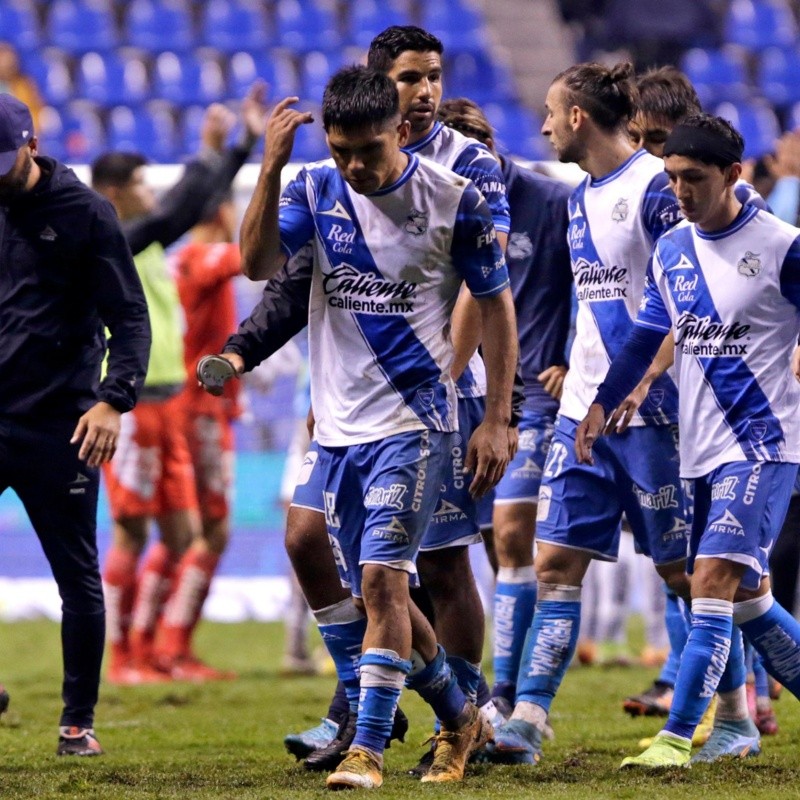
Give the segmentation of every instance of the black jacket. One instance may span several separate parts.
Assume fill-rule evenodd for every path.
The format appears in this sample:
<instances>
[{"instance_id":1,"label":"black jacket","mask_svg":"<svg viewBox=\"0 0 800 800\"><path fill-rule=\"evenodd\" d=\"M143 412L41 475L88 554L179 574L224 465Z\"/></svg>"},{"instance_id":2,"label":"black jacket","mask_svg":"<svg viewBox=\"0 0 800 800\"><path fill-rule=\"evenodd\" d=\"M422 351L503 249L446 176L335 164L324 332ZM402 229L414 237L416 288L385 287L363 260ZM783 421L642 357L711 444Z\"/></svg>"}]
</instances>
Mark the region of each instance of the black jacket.
<instances>
[{"instance_id":1,"label":"black jacket","mask_svg":"<svg viewBox=\"0 0 800 800\"><path fill-rule=\"evenodd\" d=\"M36 157L43 174L36 186L0 209L0 416L38 420L77 418L100 399L124 413L134 406L145 377L150 345L150 330L144 294L127 244L112 205L82 183L70 169L50 158ZM111 332L106 378L100 383L101 366L106 349L104 326Z\"/></svg>"}]
</instances>

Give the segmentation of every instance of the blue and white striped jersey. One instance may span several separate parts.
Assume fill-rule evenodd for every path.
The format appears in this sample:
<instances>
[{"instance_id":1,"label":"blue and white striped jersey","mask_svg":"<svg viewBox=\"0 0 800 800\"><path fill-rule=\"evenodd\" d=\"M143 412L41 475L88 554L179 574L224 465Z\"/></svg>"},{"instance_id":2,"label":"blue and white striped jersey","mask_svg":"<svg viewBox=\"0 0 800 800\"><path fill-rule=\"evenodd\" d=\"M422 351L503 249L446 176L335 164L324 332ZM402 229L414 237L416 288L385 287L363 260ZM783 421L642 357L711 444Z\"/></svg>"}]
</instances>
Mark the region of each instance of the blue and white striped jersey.
<instances>
[{"instance_id":1,"label":"blue and white striped jersey","mask_svg":"<svg viewBox=\"0 0 800 800\"><path fill-rule=\"evenodd\" d=\"M651 263L648 283L636 324L666 332L674 328L682 431L680 439L681 475L692 478L705 475L721 464L739 461L765 461L800 462L800 386L790 370L790 359L800 333L800 230L753 206L746 206L730 226L708 235L689 222L682 222L657 242Z\"/></svg>"},{"instance_id":2,"label":"blue and white striped jersey","mask_svg":"<svg viewBox=\"0 0 800 800\"><path fill-rule=\"evenodd\" d=\"M598 180L588 178L572 192L569 202L568 240L578 305L575 340L570 354L570 368L565 380L560 413L574 420L583 419L613 359L621 348L632 328L644 289L647 266L654 241L680 219L678 204L669 188L663 160L640 149L611 173ZM634 426L677 422L678 403L676 386L668 374L655 381L648 396L630 423Z\"/></svg>"},{"instance_id":3,"label":"blue and white striped jersey","mask_svg":"<svg viewBox=\"0 0 800 800\"><path fill-rule=\"evenodd\" d=\"M312 401L316 414L316 436L322 445L334 447L372 441L406 431L427 428L449 432L457 428L455 387L450 376L453 352L449 331L450 316L462 279L476 297L491 297L508 286L507 270L486 201L473 184L441 166L411 154L404 173L394 184L368 196L352 192L331 160L306 165L284 191L280 205L281 245L290 256L313 238L314 268L309 317L309 337Z\"/></svg>"},{"instance_id":4,"label":"blue and white striped jersey","mask_svg":"<svg viewBox=\"0 0 800 800\"><path fill-rule=\"evenodd\" d=\"M498 232L508 233L510 229L510 211L505 180L500 163L490 151L481 143L437 122L426 136L404 149L409 152L428 158L452 170L457 174L472 181L485 198L490 209L495 227ZM486 393L486 378L484 365L480 354L476 352L456 383L458 397L483 397Z\"/></svg>"}]
</instances>

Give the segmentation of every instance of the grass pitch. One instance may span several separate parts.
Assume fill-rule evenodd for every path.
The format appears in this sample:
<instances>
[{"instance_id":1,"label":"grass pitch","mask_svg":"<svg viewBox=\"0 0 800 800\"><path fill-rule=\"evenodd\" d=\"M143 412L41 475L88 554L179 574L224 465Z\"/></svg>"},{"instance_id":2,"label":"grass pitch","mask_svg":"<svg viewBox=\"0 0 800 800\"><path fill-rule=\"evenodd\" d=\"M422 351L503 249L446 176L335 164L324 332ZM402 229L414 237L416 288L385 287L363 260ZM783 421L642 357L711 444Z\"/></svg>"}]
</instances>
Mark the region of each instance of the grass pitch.
<instances>
[{"instance_id":1,"label":"grass pitch","mask_svg":"<svg viewBox=\"0 0 800 800\"><path fill-rule=\"evenodd\" d=\"M130 688L102 687L96 729L107 755L92 759L55 758L60 684L60 651L57 625L46 621L0 625L0 678L11 692L11 706L0 722L0 799L35 798L124 800L211 799L262 800L325 797L324 776L306 772L282 748L284 734L313 725L326 709L333 678L281 678L277 675L283 641L280 626L255 623L201 626L197 650L212 664L240 672L236 682L199 685L177 684ZM556 740L545 744L545 759L534 768L474 766L463 784L445 787L421 785L403 773L419 759L431 717L415 694L404 692L402 704L413 723L405 744L395 744L387 752L385 782L377 796L390 800L459 796L465 800L514 798L593 800L600 798L646 798L719 800L800 798L800 703L786 694L777 704L781 733L763 741L764 751L758 758L651 774L616 771L622 757L636 752L637 739L659 730L658 719L630 719L620 710L623 696L646 688L654 673L641 669L574 668L569 672L552 711Z\"/></svg>"}]
</instances>

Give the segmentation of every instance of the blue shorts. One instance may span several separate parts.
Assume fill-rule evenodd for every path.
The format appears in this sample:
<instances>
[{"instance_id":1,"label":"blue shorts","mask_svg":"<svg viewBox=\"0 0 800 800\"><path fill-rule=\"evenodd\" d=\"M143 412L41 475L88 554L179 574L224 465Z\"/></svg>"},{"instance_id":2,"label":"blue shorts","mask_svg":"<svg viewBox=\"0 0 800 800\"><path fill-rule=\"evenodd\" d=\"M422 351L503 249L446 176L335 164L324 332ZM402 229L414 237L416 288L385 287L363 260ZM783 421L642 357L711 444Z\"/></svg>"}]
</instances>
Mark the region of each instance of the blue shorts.
<instances>
[{"instance_id":1,"label":"blue shorts","mask_svg":"<svg viewBox=\"0 0 800 800\"><path fill-rule=\"evenodd\" d=\"M690 540L687 570L691 575L695 560L712 557L721 558L747 565L740 585L753 591L758 588L763 577L769 574L769 555L783 525L798 470L798 464L744 461L723 464L704 477L684 480L684 485L687 507L687 517L690 521Z\"/></svg>"},{"instance_id":2,"label":"blue shorts","mask_svg":"<svg viewBox=\"0 0 800 800\"><path fill-rule=\"evenodd\" d=\"M485 408L485 398L458 398L459 433L453 435L453 442L439 499L429 527L424 535L420 551L428 551L473 544L481 541L480 528L491 527L492 492L476 502L469 492L472 476L464 473L463 468L467 452L467 445L472 434L483 419Z\"/></svg>"},{"instance_id":3,"label":"blue shorts","mask_svg":"<svg viewBox=\"0 0 800 800\"><path fill-rule=\"evenodd\" d=\"M516 456L510 464L495 491L495 504L537 503L544 465L553 435L554 427L554 420L553 416L525 409L519 425L519 446Z\"/></svg>"},{"instance_id":4,"label":"blue shorts","mask_svg":"<svg viewBox=\"0 0 800 800\"><path fill-rule=\"evenodd\" d=\"M324 482L322 471L319 465L319 447L316 440L312 440L302 463L297 479L291 503L294 506L324 513L324 504L323 500Z\"/></svg>"},{"instance_id":5,"label":"blue shorts","mask_svg":"<svg viewBox=\"0 0 800 800\"><path fill-rule=\"evenodd\" d=\"M394 435L378 441L345 447L319 447L319 463L324 479L324 510L329 537L342 583L357 597L361 597L361 567L365 564L380 564L406 572L416 580L415 561L422 539L434 512L448 463L448 457L455 434L426 430Z\"/></svg>"},{"instance_id":6,"label":"blue shorts","mask_svg":"<svg viewBox=\"0 0 800 800\"><path fill-rule=\"evenodd\" d=\"M688 533L678 466L677 425L628 428L624 433L601 437L593 447L594 465L578 464L575 452L575 431L578 423L565 417L558 417L552 442L543 473L538 503L536 536L538 540L588 552L596 559L617 561L621 516L625 513L639 550L659 565L686 559Z\"/></svg>"}]
</instances>

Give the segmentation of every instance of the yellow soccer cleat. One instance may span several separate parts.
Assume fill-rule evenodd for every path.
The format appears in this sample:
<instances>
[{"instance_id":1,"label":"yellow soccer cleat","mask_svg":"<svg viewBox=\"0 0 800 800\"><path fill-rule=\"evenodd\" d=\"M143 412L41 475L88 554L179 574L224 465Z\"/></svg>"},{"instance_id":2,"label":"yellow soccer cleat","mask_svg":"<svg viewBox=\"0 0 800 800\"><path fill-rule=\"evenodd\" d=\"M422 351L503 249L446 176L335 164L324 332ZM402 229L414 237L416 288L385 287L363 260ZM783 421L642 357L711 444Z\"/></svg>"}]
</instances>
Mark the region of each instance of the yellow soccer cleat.
<instances>
[{"instance_id":1,"label":"yellow soccer cleat","mask_svg":"<svg viewBox=\"0 0 800 800\"><path fill-rule=\"evenodd\" d=\"M719 695L715 694L712 699L710 704L696 728L692 738L692 747L702 747L708 741L714 726L714 722ZM643 750L649 747L654 741L654 737L647 737L639 740L638 745Z\"/></svg>"},{"instance_id":2,"label":"yellow soccer cleat","mask_svg":"<svg viewBox=\"0 0 800 800\"><path fill-rule=\"evenodd\" d=\"M660 732L653 740L652 744L639 755L625 758L619 768L635 768L654 769L672 767L684 767L688 765L691 757L691 741Z\"/></svg>"},{"instance_id":3,"label":"yellow soccer cleat","mask_svg":"<svg viewBox=\"0 0 800 800\"><path fill-rule=\"evenodd\" d=\"M356 748L348 750L343 760L334 772L327 777L326 782L326 787L333 790L355 788L371 789L378 788L383 784L382 771L382 757L366 750Z\"/></svg>"},{"instance_id":4,"label":"yellow soccer cleat","mask_svg":"<svg viewBox=\"0 0 800 800\"><path fill-rule=\"evenodd\" d=\"M491 722L474 706L469 704L464 707L467 713L467 720L455 730L448 730L443 726L435 741L435 748L433 761L427 773L421 778L421 782L453 782L462 780L467 762L471 754L481 748L493 739L493 728Z\"/></svg>"}]
</instances>

